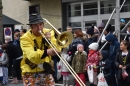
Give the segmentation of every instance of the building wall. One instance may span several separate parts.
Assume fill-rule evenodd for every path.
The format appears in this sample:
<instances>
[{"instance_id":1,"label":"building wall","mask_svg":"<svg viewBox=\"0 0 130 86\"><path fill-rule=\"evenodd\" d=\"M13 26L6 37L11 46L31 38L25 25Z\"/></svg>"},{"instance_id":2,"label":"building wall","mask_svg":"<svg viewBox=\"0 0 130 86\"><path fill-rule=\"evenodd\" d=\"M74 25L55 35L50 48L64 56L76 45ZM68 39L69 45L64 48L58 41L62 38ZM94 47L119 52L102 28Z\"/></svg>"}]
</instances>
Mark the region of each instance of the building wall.
<instances>
[{"instance_id":1,"label":"building wall","mask_svg":"<svg viewBox=\"0 0 130 86\"><path fill-rule=\"evenodd\" d=\"M18 0L2 0L3 8L3 14L4 14L9 17L13 18L13 19L18 21L22 23L24 28L27 28L26 23L27 25L28 17L28 8L29 2L28 1Z\"/></svg>"},{"instance_id":2,"label":"building wall","mask_svg":"<svg viewBox=\"0 0 130 86\"><path fill-rule=\"evenodd\" d=\"M32 0L28 1L20 0L2 0L3 8L3 14L4 14L22 23L23 24L23 28L27 28L28 30L29 26L25 24L29 23L28 22L29 10L29 6L35 5L39 4L40 6L40 10L41 16L46 18L47 19L57 28L61 27L62 22L61 19L61 0Z\"/></svg>"},{"instance_id":3,"label":"building wall","mask_svg":"<svg viewBox=\"0 0 130 86\"><path fill-rule=\"evenodd\" d=\"M48 19L46 20L50 21L51 24L57 28L61 28L62 22L61 15L62 17L61 12L61 0L34 0L30 1L30 4L33 5L40 4L40 12L42 17Z\"/></svg>"}]
</instances>

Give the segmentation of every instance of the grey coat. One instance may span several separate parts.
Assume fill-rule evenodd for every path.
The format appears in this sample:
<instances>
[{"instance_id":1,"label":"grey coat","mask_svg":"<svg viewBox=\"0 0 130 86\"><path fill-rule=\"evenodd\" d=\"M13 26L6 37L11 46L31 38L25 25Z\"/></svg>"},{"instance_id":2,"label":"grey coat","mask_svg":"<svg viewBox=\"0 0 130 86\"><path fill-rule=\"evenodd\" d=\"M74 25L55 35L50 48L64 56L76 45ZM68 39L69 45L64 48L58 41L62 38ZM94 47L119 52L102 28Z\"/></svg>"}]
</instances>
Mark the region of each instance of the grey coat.
<instances>
[{"instance_id":1,"label":"grey coat","mask_svg":"<svg viewBox=\"0 0 130 86\"><path fill-rule=\"evenodd\" d=\"M6 65L7 66L9 60L6 52L5 51L1 54L3 55L0 57L0 62L2 65Z\"/></svg>"},{"instance_id":2,"label":"grey coat","mask_svg":"<svg viewBox=\"0 0 130 86\"><path fill-rule=\"evenodd\" d=\"M62 72L69 72L69 71L62 61L61 59L58 66L61 68L59 70ZM67 62L70 62L71 60L71 56L69 56L66 52L62 52L61 55Z\"/></svg>"}]
</instances>

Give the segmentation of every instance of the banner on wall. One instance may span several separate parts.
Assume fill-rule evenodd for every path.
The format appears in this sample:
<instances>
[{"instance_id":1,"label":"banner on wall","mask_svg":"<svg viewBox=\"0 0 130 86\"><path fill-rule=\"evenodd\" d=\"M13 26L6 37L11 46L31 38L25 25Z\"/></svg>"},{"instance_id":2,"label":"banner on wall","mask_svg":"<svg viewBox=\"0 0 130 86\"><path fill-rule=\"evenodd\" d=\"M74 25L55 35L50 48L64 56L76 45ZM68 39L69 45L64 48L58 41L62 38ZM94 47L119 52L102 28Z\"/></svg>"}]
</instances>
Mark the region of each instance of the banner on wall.
<instances>
[{"instance_id":1,"label":"banner on wall","mask_svg":"<svg viewBox=\"0 0 130 86\"><path fill-rule=\"evenodd\" d=\"M11 38L11 42L12 40L12 28L10 27L5 27L4 30L4 40L6 36L10 36Z\"/></svg>"}]
</instances>

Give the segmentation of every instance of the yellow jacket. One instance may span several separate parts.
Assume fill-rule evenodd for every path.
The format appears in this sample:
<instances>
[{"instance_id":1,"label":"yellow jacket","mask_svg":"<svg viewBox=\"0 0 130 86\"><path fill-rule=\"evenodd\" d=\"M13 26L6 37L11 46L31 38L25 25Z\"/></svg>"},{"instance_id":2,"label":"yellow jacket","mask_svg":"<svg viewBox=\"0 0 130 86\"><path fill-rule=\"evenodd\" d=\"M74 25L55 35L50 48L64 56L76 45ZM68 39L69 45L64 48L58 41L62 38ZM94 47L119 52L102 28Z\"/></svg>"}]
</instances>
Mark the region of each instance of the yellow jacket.
<instances>
[{"instance_id":1,"label":"yellow jacket","mask_svg":"<svg viewBox=\"0 0 130 86\"><path fill-rule=\"evenodd\" d=\"M38 37L34 36L31 32L30 29L28 32L23 35L20 39L20 42L23 53L23 61L22 59L21 64L22 74L23 74L27 72L40 72L45 70L43 69L41 69L38 67L34 69L31 69L27 63L26 65L25 59L28 58L32 63L39 64L46 62L50 62L51 58L51 56L46 56L45 58L41 59L41 58L44 53L44 46L42 46L42 49L43 50L37 49L35 52L34 48L35 44L34 43L34 38L37 42L38 46L39 46L41 47L42 38L43 38L42 36ZM54 35L55 35L53 29L51 32L51 37L50 41L56 46L59 51L62 50L57 46L56 42L56 39ZM43 32L48 32L51 30L49 29L45 29L44 27ZM46 44L45 45L49 47L51 47Z\"/></svg>"}]
</instances>

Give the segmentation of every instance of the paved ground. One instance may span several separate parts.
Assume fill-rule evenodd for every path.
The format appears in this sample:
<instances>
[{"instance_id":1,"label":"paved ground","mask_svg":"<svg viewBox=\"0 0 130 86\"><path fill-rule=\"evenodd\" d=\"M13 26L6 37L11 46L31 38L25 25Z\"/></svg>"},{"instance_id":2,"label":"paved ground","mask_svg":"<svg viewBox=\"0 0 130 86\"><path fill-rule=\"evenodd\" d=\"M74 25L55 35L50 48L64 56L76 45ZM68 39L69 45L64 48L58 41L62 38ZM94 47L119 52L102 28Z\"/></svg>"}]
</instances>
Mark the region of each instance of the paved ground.
<instances>
[{"instance_id":1,"label":"paved ground","mask_svg":"<svg viewBox=\"0 0 130 86\"><path fill-rule=\"evenodd\" d=\"M11 82L10 84L11 80L9 80L9 84L4 86L23 86L23 84L21 83L15 84L11 84ZM71 78L70 83L71 85L69 86L72 86L73 82L73 78L74 77L70 76L70 80ZM62 86L62 81L61 81L57 83L56 82L56 86ZM59 79L60 75L58 72L58 77ZM0 86L1 86L1 85L0 84Z\"/></svg>"},{"instance_id":2,"label":"paved ground","mask_svg":"<svg viewBox=\"0 0 130 86\"><path fill-rule=\"evenodd\" d=\"M11 82L10 84L11 80L9 80L9 84L4 86L23 86L23 84L21 83L15 84L11 84ZM72 75L70 75L70 86L73 86L74 82L74 79ZM61 80L60 82L56 83L56 86L62 86L62 82L63 83ZM59 79L61 74L58 72L57 78ZM89 83L87 81L86 86L89 86ZM0 84L0 86L1 86L1 85Z\"/></svg>"},{"instance_id":3,"label":"paved ground","mask_svg":"<svg viewBox=\"0 0 130 86\"><path fill-rule=\"evenodd\" d=\"M15 84L11 84L11 82L10 84L11 80L9 80L9 84L4 86L23 86L23 84L21 83ZM72 75L70 75L70 86L73 86L73 83L74 79ZM62 81L61 81L57 83L56 82L56 86L62 86ZM60 77L60 73L58 73L58 79ZM89 86L88 82L86 86ZM1 85L0 84L0 86L1 86Z\"/></svg>"}]
</instances>

